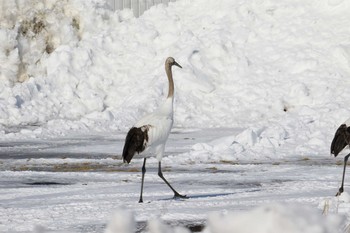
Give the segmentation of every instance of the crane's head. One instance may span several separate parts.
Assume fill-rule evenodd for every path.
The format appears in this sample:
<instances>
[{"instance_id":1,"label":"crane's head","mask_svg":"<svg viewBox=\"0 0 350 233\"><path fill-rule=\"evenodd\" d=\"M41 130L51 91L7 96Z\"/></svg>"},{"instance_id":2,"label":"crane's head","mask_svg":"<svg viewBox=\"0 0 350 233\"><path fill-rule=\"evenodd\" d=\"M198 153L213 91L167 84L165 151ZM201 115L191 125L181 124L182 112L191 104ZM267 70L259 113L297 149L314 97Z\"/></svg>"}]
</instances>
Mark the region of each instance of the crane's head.
<instances>
[{"instance_id":1,"label":"crane's head","mask_svg":"<svg viewBox=\"0 0 350 233\"><path fill-rule=\"evenodd\" d=\"M182 68L182 66L181 66L177 63L173 57L168 57L166 60L165 65L170 67L174 65L178 66L178 67Z\"/></svg>"}]
</instances>

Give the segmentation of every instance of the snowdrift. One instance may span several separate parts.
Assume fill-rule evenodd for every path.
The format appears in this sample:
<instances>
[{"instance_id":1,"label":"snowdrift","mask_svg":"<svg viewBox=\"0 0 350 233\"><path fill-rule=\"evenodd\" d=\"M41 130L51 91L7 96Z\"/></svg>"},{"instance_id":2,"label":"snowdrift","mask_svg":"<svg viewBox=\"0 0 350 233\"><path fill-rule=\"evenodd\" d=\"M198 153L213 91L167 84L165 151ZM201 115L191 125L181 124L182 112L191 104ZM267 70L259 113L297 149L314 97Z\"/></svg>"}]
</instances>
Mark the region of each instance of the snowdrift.
<instances>
[{"instance_id":1,"label":"snowdrift","mask_svg":"<svg viewBox=\"0 0 350 233\"><path fill-rule=\"evenodd\" d=\"M306 207L276 204L274 205L258 207L252 210L241 213L230 212L225 214L219 213L211 213L208 218L206 227L201 233L248 233L252 232L267 233L277 233L281 232L292 233L328 233L343 232L345 222L343 217L337 216L324 216L314 209ZM105 233L133 233L136 225L131 212L119 211L114 216L106 228ZM159 220L153 219L148 224L148 233L190 233L188 229L181 227L172 227L163 223Z\"/></svg>"},{"instance_id":2,"label":"snowdrift","mask_svg":"<svg viewBox=\"0 0 350 233\"><path fill-rule=\"evenodd\" d=\"M55 137L72 133L81 134L99 132L108 133L127 130L137 119L156 108L164 100L167 89L164 67L165 57L172 56L183 66L183 70L174 70L176 90L175 111L175 127L209 128L214 127L240 127L246 130L219 148L236 153L251 151L251 156L259 152L265 157L291 155L313 156L327 154L330 141L337 126L350 116L350 112L347 105L350 95L347 90L349 73L350 51L348 16L350 5L347 1L244 1L178 1L167 6L159 5L152 8L139 18L134 18L130 10L115 12L108 10L103 0L44 1L33 0L12 2L4 1L0 5L0 136L3 140L33 137ZM203 145L195 145L193 151L203 150Z\"/></svg>"}]
</instances>

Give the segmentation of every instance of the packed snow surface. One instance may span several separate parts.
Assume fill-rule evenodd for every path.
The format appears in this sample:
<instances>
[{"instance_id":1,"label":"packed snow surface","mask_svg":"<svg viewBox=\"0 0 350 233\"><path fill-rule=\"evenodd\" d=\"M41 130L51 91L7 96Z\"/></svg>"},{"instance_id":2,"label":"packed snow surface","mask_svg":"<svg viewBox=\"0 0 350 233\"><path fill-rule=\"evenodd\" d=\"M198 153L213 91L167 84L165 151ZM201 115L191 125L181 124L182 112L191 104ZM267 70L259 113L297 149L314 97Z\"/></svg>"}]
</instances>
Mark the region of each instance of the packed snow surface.
<instances>
[{"instance_id":1,"label":"packed snow surface","mask_svg":"<svg viewBox=\"0 0 350 233\"><path fill-rule=\"evenodd\" d=\"M98 232L115 233L148 232L157 233L186 232L190 229L205 233L225 233L223 226L227 226L235 232L280 232L280 228L286 232L327 233L343 232L349 227L350 217L350 207L349 184L345 183L345 192L339 197L334 196L340 185L342 158L303 158L292 156L288 158L265 160L225 160L214 154L208 155L209 159L196 160L195 153L188 153L193 145L212 144L213 138L237 134L239 129L222 128L196 130L178 129L169 137L163 160L163 174L178 192L190 198L183 200L173 200L173 193L157 175L157 158L148 159L143 198L145 203L139 204L142 158L135 157L130 164L123 164L117 151L122 150L125 133L121 132L111 138L98 135L81 138L74 137L1 142L0 147L0 232L33 232L37 233L56 232Z\"/></svg>"},{"instance_id":2,"label":"packed snow surface","mask_svg":"<svg viewBox=\"0 0 350 233\"><path fill-rule=\"evenodd\" d=\"M153 7L138 18L133 17L131 10L112 12L103 0L79 0L61 1L20 0L0 2L0 165L1 177L0 230L28 231L28 225L20 220L40 225L59 231L59 223L44 222L45 214L50 213L52 218L72 227L74 218L87 213L85 222L95 218L92 213L98 208L103 215L96 217L97 224L105 223L114 210L109 197L116 199L115 206L125 202L130 212L124 214L127 225L119 226L112 222L105 230L131 232L134 219L137 223L149 221L148 214L155 213L164 221L177 222L187 218L193 221L208 221L204 232L220 232L221 221L231 222L236 232L256 232L253 225L245 231L240 224L258 219L266 223L266 232L273 228L280 233L283 226L268 220L277 218L286 223L291 232L333 232L331 228L344 229L350 220L342 222L341 213L349 213L350 205L348 194L344 193L343 200L332 198L339 184L342 156L332 160L329 155L329 146L336 128L349 117L350 83L350 2L343 0L224 0L220 1L198 0L183 0ZM178 169L178 182L194 196L198 197L202 187L215 193L206 194L210 201L198 202L194 199L176 203L174 208L166 206L169 200L161 199L157 183L151 188L157 195L155 207L141 208L132 202L139 195L139 169L142 159L133 159L134 166L124 175L120 159L125 133L141 117L154 110L164 101L168 87L163 63L170 55L184 68L174 69L175 91L174 128L170 136L177 139L167 144L164 162L170 169ZM283 194L288 203L310 204L313 210L302 210L286 205L272 205L271 200L283 200L269 191L270 185ZM148 224L151 232L186 232L186 229L172 227L156 220ZM51 177L62 181L57 189L38 189L36 179ZM92 178L93 191L78 188L74 191L65 186L76 182L84 186L89 180L85 176ZM112 184L122 190L124 183L132 182L127 187L128 194L109 188ZM82 207L74 204L86 198L93 204ZM222 219L208 212L228 210ZM44 209L41 198L51 204L47 212L39 212ZM271 205L259 207L241 214L242 210L267 203ZM242 193L236 197L232 192L243 184ZM206 177L208 170L214 172L218 178ZM85 228L63 228L89 232ZM106 197L98 191L99 186L106 192ZM21 187L29 193L16 193ZM325 216L316 216L322 209ZM180 215L173 216L167 208ZM149 162L155 170L155 160ZM247 173L251 180L243 179ZM173 173L169 179L177 179ZM287 190L278 189L280 184ZM116 173L122 177L115 180ZM203 176L207 181L201 184ZM215 184L221 187L215 191ZM164 217L161 211L169 213ZM195 206L190 208L187 201ZM230 177L239 174L234 180Z\"/></svg>"}]
</instances>

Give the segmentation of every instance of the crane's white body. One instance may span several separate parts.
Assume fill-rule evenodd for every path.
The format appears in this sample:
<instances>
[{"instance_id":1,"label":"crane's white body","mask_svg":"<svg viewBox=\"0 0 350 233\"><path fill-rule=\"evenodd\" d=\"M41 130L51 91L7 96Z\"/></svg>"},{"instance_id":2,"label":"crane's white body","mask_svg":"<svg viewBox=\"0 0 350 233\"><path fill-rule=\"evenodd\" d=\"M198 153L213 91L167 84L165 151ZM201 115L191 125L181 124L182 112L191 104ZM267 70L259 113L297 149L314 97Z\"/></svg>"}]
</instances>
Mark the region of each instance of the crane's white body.
<instances>
[{"instance_id":1,"label":"crane's white body","mask_svg":"<svg viewBox=\"0 0 350 233\"><path fill-rule=\"evenodd\" d=\"M141 127L145 126L148 127L148 141L146 144L145 152L144 150L140 155L143 157L150 157L156 155L157 160L160 162L164 154L165 144L167 140L173 125L173 97L168 97L164 103L154 112L145 116L138 121L133 127Z\"/></svg>"}]
</instances>

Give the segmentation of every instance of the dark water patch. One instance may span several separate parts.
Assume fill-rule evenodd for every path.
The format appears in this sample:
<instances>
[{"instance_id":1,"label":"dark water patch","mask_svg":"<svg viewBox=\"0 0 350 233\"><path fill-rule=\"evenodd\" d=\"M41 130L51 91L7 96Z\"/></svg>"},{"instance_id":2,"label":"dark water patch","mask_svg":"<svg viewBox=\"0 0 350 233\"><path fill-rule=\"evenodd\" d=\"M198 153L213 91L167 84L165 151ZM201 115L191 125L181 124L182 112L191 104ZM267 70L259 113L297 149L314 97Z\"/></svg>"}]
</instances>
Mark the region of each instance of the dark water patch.
<instances>
[{"instance_id":1,"label":"dark water patch","mask_svg":"<svg viewBox=\"0 0 350 233\"><path fill-rule=\"evenodd\" d=\"M167 222L165 223L173 227L180 226L186 228L190 230L190 232L202 232L205 226L205 225L204 221L192 221L194 222L188 221L178 221L174 222Z\"/></svg>"},{"instance_id":2,"label":"dark water patch","mask_svg":"<svg viewBox=\"0 0 350 233\"><path fill-rule=\"evenodd\" d=\"M198 225L189 225L187 228L192 232L202 232L205 226L204 224L200 224Z\"/></svg>"},{"instance_id":3,"label":"dark water patch","mask_svg":"<svg viewBox=\"0 0 350 233\"><path fill-rule=\"evenodd\" d=\"M205 227L205 225L204 221L196 221L192 222L188 221L183 221L167 222L167 221L164 223L172 227L176 227L180 226L186 228L191 232L202 232ZM145 221L141 221L143 222L137 222L136 227L136 233L141 233L148 232L148 223Z\"/></svg>"},{"instance_id":4,"label":"dark water patch","mask_svg":"<svg viewBox=\"0 0 350 233\"><path fill-rule=\"evenodd\" d=\"M37 181L33 182L29 182L23 183L27 185L38 186L43 186L58 185L71 185L71 183L54 182L51 181Z\"/></svg>"}]
</instances>

